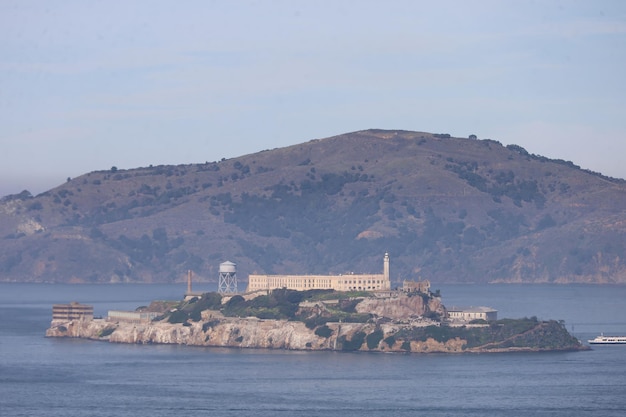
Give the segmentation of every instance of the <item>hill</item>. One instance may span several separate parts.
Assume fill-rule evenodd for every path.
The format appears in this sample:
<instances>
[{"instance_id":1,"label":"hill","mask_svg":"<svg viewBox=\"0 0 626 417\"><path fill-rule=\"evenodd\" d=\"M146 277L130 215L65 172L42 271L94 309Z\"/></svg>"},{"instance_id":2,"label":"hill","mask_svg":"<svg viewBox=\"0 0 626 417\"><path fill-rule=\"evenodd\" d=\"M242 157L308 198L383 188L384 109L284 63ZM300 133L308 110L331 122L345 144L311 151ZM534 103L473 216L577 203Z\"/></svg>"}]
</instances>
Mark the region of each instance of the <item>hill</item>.
<instances>
[{"instance_id":1,"label":"hill","mask_svg":"<svg viewBox=\"0 0 626 417\"><path fill-rule=\"evenodd\" d=\"M503 146L498 141L459 138L422 132L366 130L215 162L90 172L35 197L26 191L0 200L0 280L30 282L180 282L190 268L202 280L217 280L219 263L229 259L237 264L240 280L245 281L249 273L319 273L380 272L384 252L390 252L393 283L406 279L427 279L436 282L626 283L626 182L581 169L571 162L540 157L516 145Z\"/></svg>"}]
</instances>

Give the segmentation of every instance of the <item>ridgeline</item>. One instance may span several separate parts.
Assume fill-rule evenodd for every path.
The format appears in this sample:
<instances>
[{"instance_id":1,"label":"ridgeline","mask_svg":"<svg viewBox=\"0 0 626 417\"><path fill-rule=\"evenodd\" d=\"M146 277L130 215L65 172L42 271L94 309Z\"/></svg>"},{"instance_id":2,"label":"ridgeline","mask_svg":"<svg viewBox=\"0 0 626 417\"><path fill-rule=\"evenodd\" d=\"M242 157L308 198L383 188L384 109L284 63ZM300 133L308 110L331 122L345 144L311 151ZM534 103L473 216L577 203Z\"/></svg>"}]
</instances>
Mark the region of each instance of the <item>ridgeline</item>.
<instances>
[{"instance_id":1,"label":"ridgeline","mask_svg":"<svg viewBox=\"0 0 626 417\"><path fill-rule=\"evenodd\" d=\"M392 257L392 281L428 279L443 283L626 283L626 182L582 169L571 162L535 155L516 145L503 146L498 141L418 132L366 130L215 162L89 172L35 197L27 191L0 199L0 282L74 282L78 283L175 282L183 281L187 270L193 270L198 280L216 281L218 264L226 259L236 262L241 277L254 273L321 273L378 272L381 253L388 251Z\"/></svg>"}]
</instances>

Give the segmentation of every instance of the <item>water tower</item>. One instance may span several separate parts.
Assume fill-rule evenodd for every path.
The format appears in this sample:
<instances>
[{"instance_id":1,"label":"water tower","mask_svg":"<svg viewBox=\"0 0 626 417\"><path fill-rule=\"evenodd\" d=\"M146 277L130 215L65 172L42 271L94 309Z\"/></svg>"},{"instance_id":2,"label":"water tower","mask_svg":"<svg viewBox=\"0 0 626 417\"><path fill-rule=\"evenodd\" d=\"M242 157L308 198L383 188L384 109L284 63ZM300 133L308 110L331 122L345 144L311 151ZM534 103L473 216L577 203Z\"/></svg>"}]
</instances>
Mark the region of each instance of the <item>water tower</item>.
<instances>
[{"instance_id":1,"label":"water tower","mask_svg":"<svg viewBox=\"0 0 626 417\"><path fill-rule=\"evenodd\" d=\"M227 261L220 264L219 269L219 280L218 291L220 294L229 293L237 293L236 264L229 261Z\"/></svg>"}]
</instances>

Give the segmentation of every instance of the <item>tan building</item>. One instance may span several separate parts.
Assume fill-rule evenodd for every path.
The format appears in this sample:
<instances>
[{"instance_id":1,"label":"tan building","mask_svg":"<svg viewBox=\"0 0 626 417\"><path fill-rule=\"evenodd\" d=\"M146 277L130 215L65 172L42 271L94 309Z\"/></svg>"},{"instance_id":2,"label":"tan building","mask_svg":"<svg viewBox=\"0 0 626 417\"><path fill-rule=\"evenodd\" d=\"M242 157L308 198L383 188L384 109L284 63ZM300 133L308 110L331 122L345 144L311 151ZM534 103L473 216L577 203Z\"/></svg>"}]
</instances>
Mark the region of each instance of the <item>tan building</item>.
<instances>
[{"instance_id":1,"label":"tan building","mask_svg":"<svg viewBox=\"0 0 626 417\"><path fill-rule=\"evenodd\" d=\"M497 311L489 307L480 306L482 307L452 307L447 309L449 319L453 321L467 322L474 320L478 320L493 321L497 320Z\"/></svg>"},{"instance_id":2,"label":"tan building","mask_svg":"<svg viewBox=\"0 0 626 417\"><path fill-rule=\"evenodd\" d=\"M389 290L391 286L389 272L389 255L385 252L383 270L383 274L357 274L335 275L250 275L248 285L246 292L252 292L262 290L270 290L282 288L303 291L314 289L332 289L338 291L376 291Z\"/></svg>"},{"instance_id":3,"label":"tan building","mask_svg":"<svg viewBox=\"0 0 626 417\"><path fill-rule=\"evenodd\" d=\"M403 282L402 291L409 293L416 292L421 293L428 294L430 290L430 283L428 280L420 281L416 281L404 280Z\"/></svg>"},{"instance_id":4,"label":"tan building","mask_svg":"<svg viewBox=\"0 0 626 417\"><path fill-rule=\"evenodd\" d=\"M54 304L52 310L53 320L62 320L66 321L75 320L93 320L93 306L81 304L77 302L72 302L68 304Z\"/></svg>"}]
</instances>

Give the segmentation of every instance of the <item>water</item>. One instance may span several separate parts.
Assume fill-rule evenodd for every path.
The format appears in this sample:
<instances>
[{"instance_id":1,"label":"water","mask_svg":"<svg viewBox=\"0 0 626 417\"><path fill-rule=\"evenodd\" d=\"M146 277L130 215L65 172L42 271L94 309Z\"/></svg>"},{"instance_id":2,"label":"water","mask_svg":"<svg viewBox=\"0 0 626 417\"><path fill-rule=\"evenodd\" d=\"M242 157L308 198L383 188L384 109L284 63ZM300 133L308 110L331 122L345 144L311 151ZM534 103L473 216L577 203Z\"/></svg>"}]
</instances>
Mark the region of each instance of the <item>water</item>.
<instances>
[{"instance_id":1,"label":"water","mask_svg":"<svg viewBox=\"0 0 626 417\"><path fill-rule=\"evenodd\" d=\"M179 299L185 287L172 285L77 286L67 285L0 284L0 416L164 416L197 414L215 416L455 416L588 416L623 416L626 412L626 346L599 346L588 352L500 354L425 355L248 350L157 345L126 345L70 339L50 339L43 337L50 320L52 304L77 301L94 305L95 315L105 315L108 309L133 309L154 299ZM564 320L568 330L584 341L601 332L626 335L626 315L622 309L626 294L626 286L448 285L439 287L446 305L486 305L497 309L500 317L531 317Z\"/></svg>"}]
</instances>

